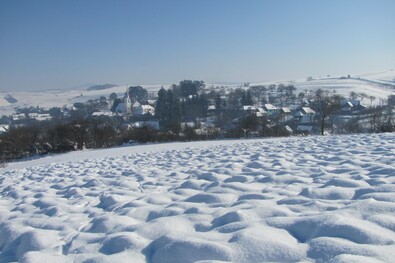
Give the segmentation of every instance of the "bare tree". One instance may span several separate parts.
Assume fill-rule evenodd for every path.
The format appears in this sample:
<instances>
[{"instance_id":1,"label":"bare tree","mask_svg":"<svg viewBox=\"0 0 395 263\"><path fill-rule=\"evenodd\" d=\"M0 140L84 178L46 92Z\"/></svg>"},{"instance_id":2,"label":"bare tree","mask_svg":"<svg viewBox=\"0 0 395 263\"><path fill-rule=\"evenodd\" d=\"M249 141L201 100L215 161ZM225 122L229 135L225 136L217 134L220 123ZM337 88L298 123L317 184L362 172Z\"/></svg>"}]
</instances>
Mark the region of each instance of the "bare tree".
<instances>
[{"instance_id":1,"label":"bare tree","mask_svg":"<svg viewBox=\"0 0 395 263\"><path fill-rule=\"evenodd\" d=\"M320 114L321 124L320 123L321 131L321 135L324 135L325 123L325 121L331 114L340 109L340 105L341 97L342 96L338 95L334 92L332 94L328 91L325 91L321 89L317 89L315 94L314 109Z\"/></svg>"},{"instance_id":2,"label":"bare tree","mask_svg":"<svg viewBox=\"0 0 395 263\"><path fill-rule=\"evenodd\" d=\"M379 127L382 125L384 117L384 111L385 107L381 106L380 106L370 109L369 119L370 129L371 132L377 132L379 131Z\"/></svg>"},{"instance_id":3,"label":"bare tree","mask_svg":"<svg viewBox=\"0 0 395 263\"><path fill-rule=\"evenodd\" d=\"M368 98L368 95L367 94L362 92L363 93L358 93L358 95L360 98L360 99L362 103L363 99Z\"/></svg>"}]
</instances>

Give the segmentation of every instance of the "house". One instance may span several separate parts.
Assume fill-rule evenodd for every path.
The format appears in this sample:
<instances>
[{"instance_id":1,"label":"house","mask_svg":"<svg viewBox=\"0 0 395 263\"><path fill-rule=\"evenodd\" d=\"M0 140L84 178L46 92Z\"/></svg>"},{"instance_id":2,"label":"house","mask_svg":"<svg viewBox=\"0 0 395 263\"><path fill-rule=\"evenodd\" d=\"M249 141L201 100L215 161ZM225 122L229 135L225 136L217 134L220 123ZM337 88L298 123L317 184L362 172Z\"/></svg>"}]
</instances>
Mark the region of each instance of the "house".
<instances>
[{"instance_id":1,"label":"house","mask_svg":"<svg viewBox=\"0 0 395 263\"><path fill-rule=\"evenodd\" d=\"M93 111L92 116L97 117L102 116L106 116L110 117L114 116L114 113L107 111L97 111L99 112L94 112Z\"/></svg>"},{"instance_id":2,"label":"house","mask_svg":"<svg viewBox=\"0 0 395 263\"><path fill-rule=\"evenodd\" d=\"M280 113L283 114L288 115L286 114L291 114L291 110L290 109L286 107L282 107L281 109L280 107Z\"/></svg>"},{"instance_id":3,"label":"house","mask_svg":"<svg viewBox=\"0 0 395 263\"><path fill-rule=\"evenodd\" d=\"M363 105L362 105L360 100L342 100L340 104L341 104L341 112L344 114L348 114L357 113L367 108Z\"/></svg>"},{"instance_id":4,"label":"house","mask_svg":"<svg viewBox=\"0 0 395 263\"><path fill-rule=\"evenodd\" d=\"M216 106L215 105L212 105L208 106L207 110L210 111L215 111L216 110Z\"/></svg>"},{"instance_id":5,"label":"house","mask_svg":"<svg viewBox=\"0 0 395 263\"><path fill-rule=\"evenodd\" d=\"M281 122L285 122L289 121L293 119L292 113L290 109L286 107L283 107L279 109L280 116L280 120Z\"/></svg>"},{"instance_id":6,"label":"house","mask_svg":"<svg viewBox=\"0 0 395 263\"><path fill-rule=\"evenodd\" d=\"M264 109L267 113L269 115L273 115L278 113L279 109L273 105L271 104L264 104L263 110Z\"/></svg>"},{"instance_id":7,"label":"house","mask_svg":"<svg viewBox=\"0 0 395 263\"><path fill-rule=\"evenodd\" d=\"M255 111L256 109L254 106L250 105L245 105L240 108L242 111Z\"/></svg>"},{"instance_id":8,"label":"house","mask_svg":"<svg viewBox=\"0 0 395 263\"><path fill-rule=\"evenodd\" d=\"M245 105L241 107L240 110L243 113L241 114L248 115L252 114L256 111L256 107L251 105Z\"/></svg>"},{"instance_id":9,"label":"house","mask_svg":"<svg viewBox=\"0 0 395 263\"><path fill-rule=\"evenodd\" d=\"M137 101L135 101L132 106L132 110L131 111L133 115L142 115L143 113L143 108L141 104Z\"/></svg>"},{"instance_id":10,"label":"house","mask_svg":"<svg viewBox=\"0 0 395 263\"><path fill-rule=\"evenodd\" d=\"M354 106L352 102L348 101L342 101L341 104L341 111L344 112L350 112L353 108Z\"/></svg>"},{"instance_id":11,"label":"house","mask_svg":"<svg viewBox=\"0 0 395 263\"><path fill-rule=\"evenodd\" d=\"M19 113L21 114L16 114L12 115L12 119L13 121L17 121L26 119L26 115L23 113Z\"/></svg>"},{"instance_id":12,"label":"house","mask_svg":"<svg viewBox=\"0 0 395 263\"><path fill-rule=\"evenodd\" d=\"M155 108L153 106L149 105L141 105L142 109L142 113L145 114L151 114L152 116L155 115Z\"/></svg>"},{"instance_id":13,"label":"house","mask_svg":"<svg viewBox=\"0 0 395 263\"><path fill-rule=\"evenodd\" d=\"M155 115L155 108L150 105L146 104L147 105L143 105L137 101L133 103L132 108L132 115L138 116L139 115L151 114L152 116Z\"/></svg>"},{"instance_id":14,"label":"house","mask_svg":"<svg viewBox=\"0 0 395 263\"><path fill-rule=\"evenodd\" d=\"M313 123L315 114L315 111L313 110L309 107L302 107L294 113L294 117L297 121L298 123L303 124L309 123Z\"/></svg>"},{"instance_id":15,"label":"house","mask_svg":"<svg viewBox=\"0 0 395 263\"><path fill-rule=\"evenodd\" d=\"M267 113L262 107L258 107L256 112L256 116L258 117L262 117L266 115Z\"/></svg>"},{"instance_id":16,"label":"house","mask_svg":"<svg viewBox=\"0 0 395 263\"><path fill-rule=\"evenodd\" d=\"M38 121L50 121L52 118L50 114L38 114L36 118L34 118Z\"/></svg>"},{"instance_id":17,"label":"house","mask_svg":"<svg viewBox=\"0 0 395 263\"><path fill-rule=\"evenodd\" d=\"M36 119L38 117L38 113L29 113L27 114L28 118L32 119Z\"/></svg>"}]
</instances>

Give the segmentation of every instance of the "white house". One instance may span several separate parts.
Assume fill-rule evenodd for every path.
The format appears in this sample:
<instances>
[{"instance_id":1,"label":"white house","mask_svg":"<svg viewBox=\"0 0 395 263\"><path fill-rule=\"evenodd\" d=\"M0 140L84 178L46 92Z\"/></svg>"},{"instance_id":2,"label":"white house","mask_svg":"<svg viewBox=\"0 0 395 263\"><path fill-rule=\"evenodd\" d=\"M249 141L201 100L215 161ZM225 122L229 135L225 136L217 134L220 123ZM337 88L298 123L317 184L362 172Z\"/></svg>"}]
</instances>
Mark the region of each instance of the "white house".
<instances>
[{"instance_id":1,"label":"white house","mask_svg":"<svg viewBox=\"0 0 395 263\"><path fill-rule=\"evenodd\" d=\"M315 114L315 111L308 107L301 107L300 110L296 111L294 115L294 116L298 121L298 122L302 124L309 123L313 123Z\"/></svg>"},{"instance_id":2,"label":"white house","mask_svg":"<svg viewBox=\"0 0 395 263\"><path fill-rule=\"evenodd\" d=\"M273 115L277 113L278 112L278 108L275 106L271 104L264 104L263 110L264 109L268 114L269 115Z\"/></svg>"},{"instance_id":3,"label":"white house","mask_svg":"<svg viewBox=\"0 0 395 263\"><path fill-rule=\"evenodd\" d=\"M47 113L43 114L38 114L36 118L34 118L38 121L48 121L52 119L52 118L50 114L46 114Z\"/></svg>"},{"instance_id":4,"label":"white house","mask_svg":"<svg viewBox=\"0 0 395 263\"><path fill-rule=\"evenodd\" d=\"M155 115L155 108L153 106L149 105L141 105L143 114L151 114L152 116Z\"/></svg>"},{"instance_id":5,"label":"white house","mask_svg":"<svg viewBox=\"0 0 395 263\"><path fill-rule=\"evenodd\" d=\"M155 115L155 108L150 105L146 104L147 105L143 105L136 101L136 102L133 103L132 108L132 114L135 115L140 115L151 114L152 116Z\"/></svg>"}]
</instances>

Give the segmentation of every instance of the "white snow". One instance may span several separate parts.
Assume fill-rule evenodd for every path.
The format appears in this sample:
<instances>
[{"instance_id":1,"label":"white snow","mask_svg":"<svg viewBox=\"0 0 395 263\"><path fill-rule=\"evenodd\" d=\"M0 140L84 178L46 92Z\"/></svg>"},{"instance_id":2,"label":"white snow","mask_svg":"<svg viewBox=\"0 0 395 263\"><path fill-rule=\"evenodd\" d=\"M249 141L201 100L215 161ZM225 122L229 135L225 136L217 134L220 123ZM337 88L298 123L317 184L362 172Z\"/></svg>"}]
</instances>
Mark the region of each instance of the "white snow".
<instances>
[{"instance_id":1,"label":"white snow","mask_svg":"<svg viewBox=\"0 0 395 263\"><path fill-rule=\"evenodd\" d=\"M153 263L172 262L395 262L395 133L342 136L310 137L158 144L76 152L12 163L0 171L0 262L149 262Z\"/></svg>"}]
</instances>

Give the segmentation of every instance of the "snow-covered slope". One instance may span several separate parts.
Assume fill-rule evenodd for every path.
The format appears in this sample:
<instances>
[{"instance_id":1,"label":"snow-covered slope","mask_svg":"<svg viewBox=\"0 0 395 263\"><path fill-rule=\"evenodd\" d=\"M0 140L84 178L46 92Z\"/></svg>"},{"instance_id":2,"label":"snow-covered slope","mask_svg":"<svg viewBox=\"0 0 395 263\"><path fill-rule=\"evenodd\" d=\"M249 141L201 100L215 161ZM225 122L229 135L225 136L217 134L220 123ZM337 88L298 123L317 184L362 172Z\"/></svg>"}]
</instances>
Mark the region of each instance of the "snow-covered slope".
<instances>
[{"instance_id":1,"label":"snow-covered slope","mask_svg":"<svg viewBox=\"0 0 395 263\"><path fill-rule=\"evenodd\" d=\"M18 261L23 262L224 262L311 262L395 262L395 133L341 136L205 142L162 144L72 153L12 164L0 173L0 262Z\"/></svg>"},{"instance_id":2,"label":"snow-covered slope","mask_svg":"<svg viewBox=\"0 0 395 263\"><path fill-rule=\"evenodd\" d=\"M309 81L305 79L290 81L264 82L265 83L251 83L250 86L260 84L266 85L275 84L292 84L297 88L297 92L314 91L318 89L322 89L331 91L335 90L339 94L348 98L351 92L364 93L369 96L373 96L377 99L373 103L373 105L381 104L382 100L387 99L389 95L395 95L395 70L387 70L389 71L376 72L372 73L356 74L352 75L348 78L344 76L316 77ZM367 104L371 104L368 97L364 102Z\"/></svg>"},{"instance_id":3,"label":"snow-covered slope","mask_svg":"<svg viewBox=\"0 0 395 263\"><path fill-rule=\"evenodd\" d=\"M309 81L301 82L296 82L295 85L298 91L322 89L331 91L335 90L337 94L339 94L345 97L349 96L351 92L364 93L369 96L374 96L376 99L376 104L380 103L380 100L384 100L388 98L389 95L395 95L395 84L384 84L377 81L364 79L359 79L355 78L347 79L325 78L327 79L321 79ZM366 103L370 103L368 97L365 100Z\"/></svg>"}]
</instances>

